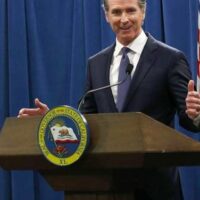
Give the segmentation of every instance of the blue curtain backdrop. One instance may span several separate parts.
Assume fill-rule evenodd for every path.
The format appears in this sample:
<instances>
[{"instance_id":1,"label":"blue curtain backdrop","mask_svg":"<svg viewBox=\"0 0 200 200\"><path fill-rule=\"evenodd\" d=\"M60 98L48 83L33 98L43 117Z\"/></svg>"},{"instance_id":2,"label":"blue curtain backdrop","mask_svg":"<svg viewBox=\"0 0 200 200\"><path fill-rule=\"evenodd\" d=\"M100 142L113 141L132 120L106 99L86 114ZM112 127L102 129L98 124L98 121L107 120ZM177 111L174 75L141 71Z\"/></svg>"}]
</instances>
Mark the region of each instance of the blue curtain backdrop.
<instances>
[{"instance_id":1,"label":"blue curtain backdrop","mask_svg":"<svg viewBox=\"0 0 200 200\"><path fill-rule=\"evenodd\" d=\"M96 0L0 0L0 127L2 127L5 118L9 116L16 116L20 107L33 107L33 101L36 96L49 105L49 107L66 104L77 107L77 102L83 92L86 72L87 58L100 50L114 41L114 36L106 22L101 7L101 0ZM198 0L147 0L148 4L146 19L144 25L145 30L152 33L153 36L183 51L188 59L194 79L196 78L196 57L197 22ZM63 192L56 192L51 189L46 182L37 172L29 171L6 171L0 168L0 200L41 200L45 199L52 200L63 200ZM185 200L200 200L200 167L180 168L181 176L181 181L183 188ZM178 128L185 134L198 140L200 137L184 130L176 124Z\"/></svg>"}]
</instances>

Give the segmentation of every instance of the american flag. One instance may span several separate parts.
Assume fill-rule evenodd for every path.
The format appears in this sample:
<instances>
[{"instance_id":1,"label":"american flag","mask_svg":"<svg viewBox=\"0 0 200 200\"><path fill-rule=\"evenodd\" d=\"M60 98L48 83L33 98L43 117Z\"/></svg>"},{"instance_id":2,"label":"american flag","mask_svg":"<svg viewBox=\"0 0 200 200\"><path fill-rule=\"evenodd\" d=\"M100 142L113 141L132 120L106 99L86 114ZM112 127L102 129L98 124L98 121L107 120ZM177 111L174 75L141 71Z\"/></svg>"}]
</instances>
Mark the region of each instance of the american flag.
<instances>
[{"instance_id":1,"label":"american flag","mask_svg":"<svg viewBox=\"0 0 200 200\"><path fill-rule=\"evenodd\" d=\"M197 49L197 60L198 58L197 63L197 91L199 91L200 93L200 0L199 0L198 5L198 34Z\"/></svg>"}]
</instances>

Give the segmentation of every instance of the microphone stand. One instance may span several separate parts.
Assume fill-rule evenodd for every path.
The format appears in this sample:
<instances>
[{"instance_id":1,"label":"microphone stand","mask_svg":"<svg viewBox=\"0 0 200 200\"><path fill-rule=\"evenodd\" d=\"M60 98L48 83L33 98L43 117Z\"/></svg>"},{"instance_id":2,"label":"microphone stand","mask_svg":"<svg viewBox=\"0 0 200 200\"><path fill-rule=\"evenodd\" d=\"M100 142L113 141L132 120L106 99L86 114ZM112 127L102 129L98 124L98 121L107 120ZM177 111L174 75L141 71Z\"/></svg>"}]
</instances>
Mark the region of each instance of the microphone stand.
<instances>
[{"instance_id":1,"label":"microphone stand","mask_svg":"<svg viewBox=\"0 0 200 200\"><path fill-rule=\"evenodd\" d=\"M126 71L126 77L122 80L116 83L111 85L107 85L102 87L90 90L85 93L81 99L81 100L78 106L78 110L80 113L80 109L83 104L84 104L85 98L88 94L99 91L105 89L113 87L119 85L123 83L127 80L128 76L130 75L133 68L133 65L129 63L127 66Z\"/></svg>"}]
</instances>

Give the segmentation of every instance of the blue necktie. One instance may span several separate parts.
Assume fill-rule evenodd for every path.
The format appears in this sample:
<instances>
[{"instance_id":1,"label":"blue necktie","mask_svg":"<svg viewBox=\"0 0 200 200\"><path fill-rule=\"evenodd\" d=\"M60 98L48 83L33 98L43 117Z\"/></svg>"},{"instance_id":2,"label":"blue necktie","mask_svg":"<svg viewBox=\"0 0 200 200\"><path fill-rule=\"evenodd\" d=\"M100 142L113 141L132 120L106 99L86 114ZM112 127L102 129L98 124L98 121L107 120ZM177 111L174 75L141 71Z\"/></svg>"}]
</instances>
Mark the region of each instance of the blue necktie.
<instances>
[{"instance_id":1,"label":"blue necktie","mask_svg":"<svg viewBox=\"0 0 200 200\"><path fill-rule=\"evenodd\" d=\"M131 76L129 75L125 82L119 85L118 87L117 100L116 105L118 109L118 111L122 111L125 99L126 99L127 94L130 84L131 80ZM126 72L127 65L130 63L127 53L131 50L130 49L126 47L121 48L122 56L119 68L119 72L118 81L121 81L125 79L127 75Z\"/></svg>"}]
</instances>

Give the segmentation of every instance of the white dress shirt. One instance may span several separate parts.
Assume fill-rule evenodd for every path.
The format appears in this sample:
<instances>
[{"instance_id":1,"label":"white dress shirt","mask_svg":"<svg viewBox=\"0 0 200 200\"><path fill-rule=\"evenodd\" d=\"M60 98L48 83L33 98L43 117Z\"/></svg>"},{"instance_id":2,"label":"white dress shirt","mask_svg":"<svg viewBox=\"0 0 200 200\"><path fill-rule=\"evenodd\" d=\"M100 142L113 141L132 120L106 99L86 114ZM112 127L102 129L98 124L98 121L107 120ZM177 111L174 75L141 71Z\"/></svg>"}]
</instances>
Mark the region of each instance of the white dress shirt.
<instances>
[{"instance_id":1,"label":"white dress shirt","mask_svg":"<svg viewBox=\"0 0 200 200\"><path fill-rule=\"evenodd\" d=\"M131 76L133 76L140 58L141 54L148 39L143 30L142 31L139 36L135 39L128 45L125 47L128 47L131 51L127 54L129 58L130 62L134 67L132 71ZM113 55L112 62L110 68L110 84L114 84L118 82L119 68L120 63L122 56L121 50L124 46L116 39L116 44L115 49ZM117 86L115 86L111 88L115 103L116 103L117 95Z\"/></svg>"}]
</instances>

